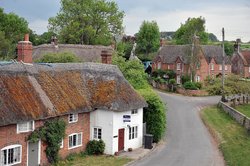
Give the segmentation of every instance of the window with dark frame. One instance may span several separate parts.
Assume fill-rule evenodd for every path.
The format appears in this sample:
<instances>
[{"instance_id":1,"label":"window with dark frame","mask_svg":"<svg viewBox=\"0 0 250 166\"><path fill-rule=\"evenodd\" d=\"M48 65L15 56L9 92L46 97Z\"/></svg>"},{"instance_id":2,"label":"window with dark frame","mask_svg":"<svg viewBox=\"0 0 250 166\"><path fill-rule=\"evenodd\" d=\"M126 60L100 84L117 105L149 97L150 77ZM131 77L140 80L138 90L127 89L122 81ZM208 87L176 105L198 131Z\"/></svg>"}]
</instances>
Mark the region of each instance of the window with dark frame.
<instances>
[{"instance_id":1,"label":"window with dark frame","mask_svg":"<svg viewBox=\"0 0 250 166\"><path fill-rule=\"evenodd\" d=\"M130 140L134 139L138 137L138 126L132 126L134 127L129 127L129 140Z\"/></svg>"}]
</instances>

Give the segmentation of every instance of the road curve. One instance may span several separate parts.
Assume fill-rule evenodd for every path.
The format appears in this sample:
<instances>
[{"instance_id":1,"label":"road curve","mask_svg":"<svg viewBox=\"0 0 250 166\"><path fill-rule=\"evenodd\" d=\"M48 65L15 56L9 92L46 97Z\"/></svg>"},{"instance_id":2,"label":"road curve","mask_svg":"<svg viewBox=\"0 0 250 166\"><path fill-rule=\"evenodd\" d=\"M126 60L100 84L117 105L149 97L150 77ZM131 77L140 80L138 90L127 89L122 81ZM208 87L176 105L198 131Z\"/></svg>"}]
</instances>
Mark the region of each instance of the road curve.
<instances>
[{"instance_id":1,"label":"road curve","mask_svg":"<svg viewBox=\"0 0 250 166\"><path fill-rule=\"evenodd\" d=\"M167 113L167 133L165 138L166 144L160 145L162 146L145 158L139 161L134 164L136 166L221 166L225 165L220 153L199 116L199 110L203 107L209 105L217 104L221 97L189 97L172 94L168 94L160 92L158 92L162 99L167 105L168 110Z\"/></svg>"}]
</instances>

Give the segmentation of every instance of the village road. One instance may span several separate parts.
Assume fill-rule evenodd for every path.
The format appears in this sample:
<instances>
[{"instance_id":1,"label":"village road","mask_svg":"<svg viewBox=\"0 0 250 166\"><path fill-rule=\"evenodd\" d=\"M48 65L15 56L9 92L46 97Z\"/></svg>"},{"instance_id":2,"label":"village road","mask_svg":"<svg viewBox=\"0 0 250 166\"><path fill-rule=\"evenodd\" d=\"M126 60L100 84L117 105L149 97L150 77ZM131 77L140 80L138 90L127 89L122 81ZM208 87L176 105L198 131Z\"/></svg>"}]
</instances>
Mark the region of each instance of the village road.
<instances>
[{"instance_id":1,"label":"village road","mask_svg":"<svg viewBox=\"0 0 250 166\"><path fill-rule=\"evenodd\" d=\"M218 149L215 143L199 116L199 110L205 106L217 104L221 97L189 97L172 94L168 94L160 92L158 92L163 100L167 105L167 130L165 139L166 143L157 148L145 158L144 158L133 165L140 166L223 166L224 162Z\"/></svg>"}]
</instances>

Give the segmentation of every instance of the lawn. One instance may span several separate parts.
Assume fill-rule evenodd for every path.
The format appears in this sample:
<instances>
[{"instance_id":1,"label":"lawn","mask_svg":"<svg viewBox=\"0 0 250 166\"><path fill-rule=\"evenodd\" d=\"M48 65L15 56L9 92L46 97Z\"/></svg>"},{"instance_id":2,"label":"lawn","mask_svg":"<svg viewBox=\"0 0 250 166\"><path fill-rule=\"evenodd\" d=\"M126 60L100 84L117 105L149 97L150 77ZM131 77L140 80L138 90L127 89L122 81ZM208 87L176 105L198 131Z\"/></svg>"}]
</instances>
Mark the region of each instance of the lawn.
<instances>
[{"instance_id":1,"label":"lawn","mask_svg":"<svg viewBox=\"0 0 250 166\"><path fill-rule=\"evenodd\" d=\"M237 110L245 115L250 118L250 104L246 104L248 105L242 105L236 106L236 110Z\"/></svg>"},{"instance_id":2,"label":"lawn","mask_svg":"<svg viewBox=\"0 0 250 166\"><path fill-rule=\"evenodd\" d=\"M73 155L67 158L67 160L61 161L57 164L54 166L122 166L126 164L131 161L131 159L118 157L102 155L100 156L93 156L83 155L77 154L79 155Z\"/></svg>"},{"instance_id":3,"label":"lawn","mask_svg":"<svg viewBox=\"0 0 250 166\"><path fill-rule=\"evenodd\" d=\"M212 134L216 138L219 143L219 147L222 152L227 165L232 166L249 166L250 164L250 134L241 126L236 122L227 114L218 108L214 106L215 107L210 107L205 109L201 112L201 116L204 122L208 127L210 130Z\"/></svg>"}]
</instances>

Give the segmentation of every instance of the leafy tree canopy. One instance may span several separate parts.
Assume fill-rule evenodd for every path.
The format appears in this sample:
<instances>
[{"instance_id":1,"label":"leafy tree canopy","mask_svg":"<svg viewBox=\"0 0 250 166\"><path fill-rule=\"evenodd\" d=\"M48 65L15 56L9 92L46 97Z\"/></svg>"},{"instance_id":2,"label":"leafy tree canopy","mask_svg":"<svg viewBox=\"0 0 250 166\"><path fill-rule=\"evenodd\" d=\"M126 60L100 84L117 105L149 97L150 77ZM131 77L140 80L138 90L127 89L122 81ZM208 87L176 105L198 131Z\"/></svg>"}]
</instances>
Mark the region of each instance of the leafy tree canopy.
<instances>
[{"instance_id":1,"label":"leafy tree canopy","mask_svg":"<svg viewBox=\"0 0 250 166\"><path fill-rule=\"evenodd\" d=\"M143 22L137 35L136 36L137 48L137 52L147 54L158 51L158 50L160 46L160 35L159 28L157 24L157 22L153 21L151 22L147 21L143 21Z\"/></svg>"},{"instance_id":2,"label":"leafy tree canopy","mask_svg":"<svg viewBox=\"0 0 250 166\"><path fill-rule=\"evenodd\" d=\"M192 39L195 33L197 37L198 35L200 40L201 44L206 44L208 41L208 35L205 31L205 18L199 17L197 18L188 18L188 20L184 23L186 24L181 24L181 27L175 32L174 37L176 44L188 44L192 43Z\"/></svg>"},{"instance_id":3,"label":"leafy tree canopy","mask_svg":"<svg viewBox=\"0 0 250 166\"><path fill-rule=\"evenodd\" d=\"M25 19L13 13L4 13L4 12L3 8L0 8L0 31L1 31L0 35L1 37L0 42L2 46L1 45L0 51L2 55L0 56L9 57L13 57L14 55L15 50L17 42L23 39L24 34L28 32L29 32L28 23Z\"/></svg>"},{"instance_id":4,"label":"leafy tree canopy","mask_svg":"<svg viewBox=\"0 0 250 166\"><path fill-rule=\"evenodd\" d=\"M113 36L121 33L123 29L122 25L124 14L124 12L118 10L118 6L114 1L98 0L61 0L61 8L57 16L49 19L49 31L59 34L59 38L60 42L64 43L77 44L93 44L91 45L100 44L107 45L111 44Z\"/></svg>"}]
</instances>

